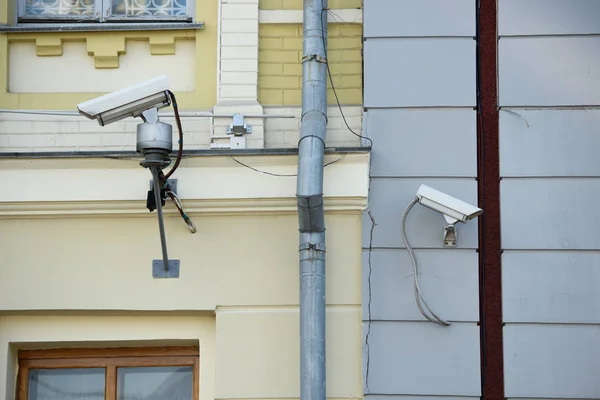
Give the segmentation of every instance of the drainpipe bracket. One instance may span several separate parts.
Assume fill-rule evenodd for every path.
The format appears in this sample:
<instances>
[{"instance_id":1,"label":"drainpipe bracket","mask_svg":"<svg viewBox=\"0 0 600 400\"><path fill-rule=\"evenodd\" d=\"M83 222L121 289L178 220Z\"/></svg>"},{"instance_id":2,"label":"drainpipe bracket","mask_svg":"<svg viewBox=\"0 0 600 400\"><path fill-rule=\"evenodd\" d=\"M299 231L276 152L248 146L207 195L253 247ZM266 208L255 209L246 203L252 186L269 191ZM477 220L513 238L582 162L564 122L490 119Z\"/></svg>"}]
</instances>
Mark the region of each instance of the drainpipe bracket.
<instances>
[{"instance_id":1,"label":"drainpipe bracket","mask_svg":"<svg viewBox=\"0 0 600 400\"><path fill-rule=\"evenodd\" d=\"M327 64L327 58L325 57L323 57L317 54L313 54L311 55L307 55L302 57L302 63L315 60L316 61L320 63Z\"/></svg>"},{"instance_id":2,"label":"drainpipe bracket","mask_svg":"<svg viewBox=\"0 0 600 400\"><path fill-rule=\"evenodd\" d=\"M326 248L325 244L321 243L316 243L316 244L306 242L308 243L303 243L299 246L299 250L301 251L306 250L313 250L322 252L326 252Z\"/></svg>"}]
</instances>

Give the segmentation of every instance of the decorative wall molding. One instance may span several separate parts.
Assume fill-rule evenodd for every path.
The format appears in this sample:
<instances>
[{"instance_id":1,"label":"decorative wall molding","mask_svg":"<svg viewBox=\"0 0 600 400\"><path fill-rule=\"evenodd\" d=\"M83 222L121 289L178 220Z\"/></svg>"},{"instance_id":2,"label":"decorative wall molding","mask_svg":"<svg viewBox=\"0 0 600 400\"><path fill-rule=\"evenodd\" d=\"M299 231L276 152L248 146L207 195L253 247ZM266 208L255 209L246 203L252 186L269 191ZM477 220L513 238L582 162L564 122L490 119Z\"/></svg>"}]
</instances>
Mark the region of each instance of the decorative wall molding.
<instances>
[{"instance_id":1,"label":"decorative wall molding","mask_svg":"<svg viewBox=\"0 0 600 400\"><path fill-rule=\"evenodd\" d=\"M156 218L156 213L151 213L146 209L144 201L98 201L76 202L63 201L65 202L40 202L0 203L0 219L29 218L88 217L94 216L101 217L113 216L146 217ZM287 214L297 212L296 198L282 198L276 199L254 198L250 199L183 200L186 213L190 215L199 214L218 214L216 215L271 213L280 214ZM362 212L367 206L366 197L330 197L324 199L325 210L329 212L340 211L346 211ZM163 211L166 216L179 216L178 212L171 203L167 203Z\"/></svg>"},{"instance_id":2,"label":"decorative wall molding","mask_svg":"<svg viewBox=\"0 0 600 400\"><path fill-rule=\"evenodd\" d=\"M297 24L303 22L303 10L259 10L259 22L266 24ZM328 22L331 23L358 24L362 24L363 18L363 9L334 9L329 11L328 16Z\"/></svg>"},{"instance_id":3,"label":"decorative wall molding","mask_svg":"<svg viewBox=\"0 0 600 400\"><path fill-rule=\"evenodd\" d=\"M0 179L6 187L20 188L0 192L0 219L33 217L96 216L114 215L127 216L152 216L145 207L145 201L151 177L150 173L139 165L138 160L124 159L81 159L0 159ZM173 178L178 179L177 191L183 202L187 213L288 213L296 211L296 185L297 155L258 155L254 156L218 156L185 158ZM325 168L325 207L331 211L360 211L365 208L368 190L369 153L353 153L349 154L327 154L325 163L333 163ZM165 210L168 215L177 211L169 203ZM280 175L276 176L266 174L259 171Z\"/></svg>"},{"instance_id":4,"label":"decorative wall molding","mask_svg":"<svg viewBox=\"0 0 600 400\"><path fill-rule=\"evenodd\" d=\"M53 37L44 36L35 38L36 50L36 54L41 57L46 56L61 56L63 53L63 39L59 37Z\"/></svg>"},{"instance_id":5,"label":"decorative wall molding","mask_svg":"<svg viewBox=\"0 0 600 400\"><path fill-rule=\"evenodd\" d=\"M7 37L9 42L35 42L37 55L43 57L63 55L63 45L65 41L82 41L86 42L88 54L94 58L96 69L119 68L119 56L126 53L127 41L132 40L144 40L150 42L150 50L152 55L170 55L175 54L175 40L195 40L197 31L183 30L168 30L166 31L129 31L104 33L106 32L76 32L54 33L33 33L11 34Z\"/></svg>"}]
</instances>

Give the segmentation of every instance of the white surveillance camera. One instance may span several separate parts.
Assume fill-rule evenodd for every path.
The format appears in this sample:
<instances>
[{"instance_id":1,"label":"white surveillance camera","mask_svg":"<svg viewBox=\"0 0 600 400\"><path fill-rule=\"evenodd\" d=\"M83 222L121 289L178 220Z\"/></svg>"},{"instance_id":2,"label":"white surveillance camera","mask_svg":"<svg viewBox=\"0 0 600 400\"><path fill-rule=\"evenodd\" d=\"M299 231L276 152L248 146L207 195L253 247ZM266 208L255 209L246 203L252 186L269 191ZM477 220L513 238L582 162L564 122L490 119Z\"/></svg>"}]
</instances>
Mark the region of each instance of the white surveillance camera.
<instances>
[{"instance_id":1,"label":"white surveillance camera","mask_svg":"<svg viewBox=\"0 0 600 400\"><path fill-rule=\"evenodd\" d=\"M450 225L459 222L464 223L479 216L484 211L477 207L425 185L421 185L419 188L416 196L420 204L431 209L443 214L446 220Z\"/></svg>"},{"instance_id":2,"label":"white surveillance camera","mask_svg":"<svg viewBox=\"0 0 600 400\"><path fill-rule=\"evenodd\" d=\"M141 114L149 110L157 110L170 105L168 80L166 76L162 76L139 83L133 86L115 91L105 95L82 103L77 106L79 113L90 119L98 121L99 125L103 126L130 117L145 117Z\"/></svg>"},{"instance_id":3,"label":"white surveillance camera","mask_svg":"<svg viewBox=\"0 0 600 400\"><path fill-rule=\"evenodd\" d=\"M406 222L412 207L418 203L425 207L443 214L447 223L444 229L443 240L444 247L449 247L454 248L457 244L457 234L456 223L459 222L465 223L472 219L477 217L482 214L483 210L456 198L425 185L421 185L418 190L416 196L412 200L405 210L402 219L402 228L401 232L404 243L409 254L413 265L413 273L415 296L416 301L420 312L427 320L443 326L449 326L450 323L436 315L429 306L424 298L418 283L419 275L419 268L417 259L415 254L408 239L406 231Z\"/></svg>"}]
</instances>

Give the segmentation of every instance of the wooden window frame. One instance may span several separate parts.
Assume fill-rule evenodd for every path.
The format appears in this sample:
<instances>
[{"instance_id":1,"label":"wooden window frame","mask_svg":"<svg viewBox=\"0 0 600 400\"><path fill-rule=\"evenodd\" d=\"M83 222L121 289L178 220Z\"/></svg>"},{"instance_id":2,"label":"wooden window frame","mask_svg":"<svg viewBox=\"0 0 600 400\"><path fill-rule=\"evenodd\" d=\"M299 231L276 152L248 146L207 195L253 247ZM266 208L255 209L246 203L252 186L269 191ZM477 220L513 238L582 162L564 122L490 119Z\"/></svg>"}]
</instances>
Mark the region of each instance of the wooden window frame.
<instances>
[{"instance_id":1,"label":"wooden window frame","mask_svg":"<svg viewBox=\"0 0 600 400\"><path fill-rule=\"evenodd\" d=\"M28 400L28 385L29 369L55 369L78 368L102 368L106 369L105 378L105 400L116 400L117 390L117 368L128 367L193 366L193 400L199 400L199 346L173 346L171 347L139 347L117 348L85 348L34 350L19 350L18 355L18 362L19 366L17 382L16 400Z\"/></svg>"}]
</instances>

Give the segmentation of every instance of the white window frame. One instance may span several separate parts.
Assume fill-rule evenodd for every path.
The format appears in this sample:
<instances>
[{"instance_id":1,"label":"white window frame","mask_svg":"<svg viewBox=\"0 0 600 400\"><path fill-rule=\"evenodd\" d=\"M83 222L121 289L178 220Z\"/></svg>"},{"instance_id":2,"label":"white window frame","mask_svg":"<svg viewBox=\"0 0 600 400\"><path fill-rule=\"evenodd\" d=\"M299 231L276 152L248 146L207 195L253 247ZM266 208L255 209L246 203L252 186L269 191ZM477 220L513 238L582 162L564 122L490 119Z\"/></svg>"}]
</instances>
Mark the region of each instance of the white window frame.
<instances>
[{"instance_id":1,"label":"white window frame","mask_svg":"<svg viewBox=\"0 0 600 400\"><path fill-rule=\"evenodd\" d=\"M112 15L112 8L111 6L112 0L94 0L94 11L93 15L28 15L25 13L26 7L26 0L14 0L18 2L18 23L41 23L48 22L55 23L59 22L76 24L81 23L98 22L102 23L119 22L143 23L144 22L150 23L169 22L194 22L195 18L195 2L200 0L187 0L187 8L185 16L118 16Z\"/></svg>"}]
</instances>

